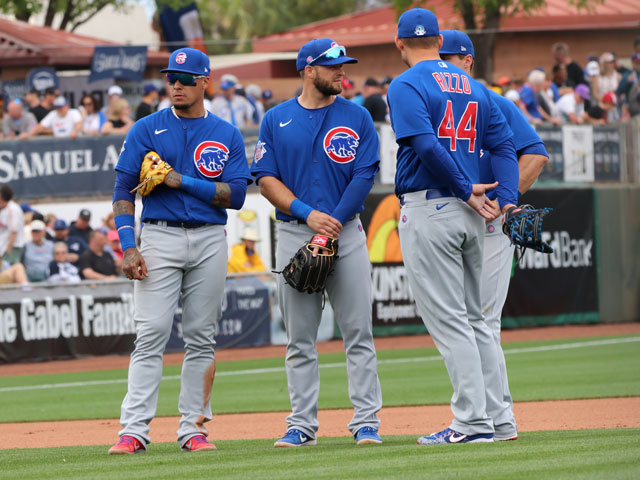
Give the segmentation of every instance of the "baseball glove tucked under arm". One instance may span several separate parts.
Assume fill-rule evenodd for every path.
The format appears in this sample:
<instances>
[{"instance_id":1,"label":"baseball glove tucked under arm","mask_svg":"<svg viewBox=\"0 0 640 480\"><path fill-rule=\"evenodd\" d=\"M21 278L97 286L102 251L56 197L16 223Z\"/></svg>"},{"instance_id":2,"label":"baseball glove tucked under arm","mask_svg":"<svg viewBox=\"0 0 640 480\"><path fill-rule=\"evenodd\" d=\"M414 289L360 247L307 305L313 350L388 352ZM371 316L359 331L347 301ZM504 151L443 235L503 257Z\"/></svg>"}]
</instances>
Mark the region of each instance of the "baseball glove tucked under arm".
<instances>
[{"instance_id":1,"label":"baseball glove tucked under arm","mask_svg":"<svg viewBox=\"0 0 640 480\"><path fill-rule=\"evenodd\" d=\"M313 293L322 292L325 287L328 276L332 270L337 257L338 247L338 243L337 239L320 235L315 235L297 251L283 271L278 273L282 273L285 280L292 287L301 292ZM317 256L314 257L312 251L317 247L318 249Z\"/></svg>"},{"instance_id":2,"label":"baseball glove tucked under arm","mask_svg":"<svg viewBox=\"0 0 640 480\"><path fill-rule=\"evenodd\" d=\"M156 152L152 151L146 154L144 158L141 166L139 178L140 184L135 187L130 193L133 193L139 189L141 195L145 196L151 193L156 186L164 183L166 177L173 169L169 164L162 160Z\"/></svg>"},{"instance_id":3,"label":"baseball glove tucked under arm","mask_svg":"<svg viewBox=\"0 0 640 480\"><path fill-rule=\"evenodd\" d=\"M515 244L519 251L516 260L519 261L523 256L527 247L543 253L552 253L553 249L550 245L542 240L542 220L545 215L554 209L548 208L536 209L530 205L520 205L522 206L510 208L506 213L503 219L503 231L510 239L512 244Z\"/></svg>"}]
</instances>

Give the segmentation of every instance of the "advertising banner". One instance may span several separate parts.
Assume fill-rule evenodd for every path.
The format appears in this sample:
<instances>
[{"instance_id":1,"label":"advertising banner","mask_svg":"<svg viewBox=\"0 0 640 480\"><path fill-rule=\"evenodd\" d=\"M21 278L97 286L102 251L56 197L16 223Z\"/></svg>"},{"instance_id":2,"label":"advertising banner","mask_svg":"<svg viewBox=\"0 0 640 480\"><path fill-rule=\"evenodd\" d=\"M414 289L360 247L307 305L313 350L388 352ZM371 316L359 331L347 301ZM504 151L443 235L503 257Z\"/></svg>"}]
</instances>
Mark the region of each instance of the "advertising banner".
<instances>
[{"instance_id":1,"label":"advertising banner","mask_svg":"<svg viewBox=\"0 0 640 480\"><path fill-rule=\"evenodd\" d=\"M107 78L120 79L126 79L140 81L143 79L147 58L147 46L96 46L93 54L89 82Z\"/></svg>"},{"instance_id":2,"label":"advertising banner","mask_svg":"<svg viewBox=\"0 0 640 480\"><path fill-rule=\"evenodd\" d=\"M538 189L527 192L522 198L522 203L554 208L543 220L543 239L554 248L553 254L544 254L528 249L522 260L515 265L503 314L503 325L514 326L537 325L551 323L570 323L598 321L599 315L598 276L597 271L593 189Z\"/></svg>"},{"instance_id":3,"label":"advertising banner","mask_svg":"<svg viewBox=\"0 0 640 480\"><path fill-rule=\"evenodd\" d=\"M621 163L622 155L621 148L623 141L620 128L616 126L593 126L593 133L595 170L595 181L600 182L617 182L622 181L622 172Z\"/></svg>"},{"instance_id":4,"label":"advertising banner","mask_svg":"<svg viewBox=\"0 0 640 480\"><path fill-rule=\"evenodd\" d=\"M563 181L564 175L564 163L563 148L562 131L560 128L552 126L536 126L536 131L545 145L547 151L549 155L549 160L545 165L539 177L540 181Z\"/></svg>"},{"instance_id":5,"label":"advertising banner","mask_svg":"<svg viewBox=\"0 0 640 480\"><path fill-rule=\"evenodd\" d=\"M564 181L569 182L594 182L594 157L593 130L591 126L565 125L562 128L563 146L563 154L565 162L564 171Z\"/></svg>"}]
</instances>

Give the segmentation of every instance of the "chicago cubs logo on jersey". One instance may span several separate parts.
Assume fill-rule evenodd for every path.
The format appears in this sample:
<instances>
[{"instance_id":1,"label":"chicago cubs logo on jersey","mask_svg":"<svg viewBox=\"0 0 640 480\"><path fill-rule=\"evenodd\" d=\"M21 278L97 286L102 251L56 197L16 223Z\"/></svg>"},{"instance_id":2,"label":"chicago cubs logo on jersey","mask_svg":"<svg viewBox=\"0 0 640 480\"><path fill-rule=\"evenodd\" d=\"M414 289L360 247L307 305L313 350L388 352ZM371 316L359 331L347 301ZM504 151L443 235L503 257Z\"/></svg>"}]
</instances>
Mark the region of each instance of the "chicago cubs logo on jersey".
<instances>
[{"instance_id":1,"label":"chicago cubs logo on jersey","mask_svg":"<svg viewBox=\"0 0 640 480\"><path fill-rule=\"evenodd\" d=\"M185 52L181 52L177 54L175 61L179 64L183 64L186 60L187 56Z\"/></svg>"},{"instance_id":2,"label":"chicago cubs logo on jersey","mask_svg":"<svg viewBox=\"0 0 640 480\"><path fill-rule=\"evenodd\" d=\"M331 129L325 136L323 143L325 152L331 160L337 163L348 163L354 160L356 155L356 150L359 144L359 136L355 131L347 127L342 126Z\"/></svg>"},{"instance_id":3,"label":"chicago cubs logo on jersey","mask_svg":"<svg viewBox=\"0 0 640 480\"><path fill-rule=\"evenodd\" d=\"M222 172L229 156L229 149L222 143L211 141L206 141L199 144L194 153L194 162L197 169L201 174L208 178L214 178L219 176Z\"/></svg>"}]
</instances>

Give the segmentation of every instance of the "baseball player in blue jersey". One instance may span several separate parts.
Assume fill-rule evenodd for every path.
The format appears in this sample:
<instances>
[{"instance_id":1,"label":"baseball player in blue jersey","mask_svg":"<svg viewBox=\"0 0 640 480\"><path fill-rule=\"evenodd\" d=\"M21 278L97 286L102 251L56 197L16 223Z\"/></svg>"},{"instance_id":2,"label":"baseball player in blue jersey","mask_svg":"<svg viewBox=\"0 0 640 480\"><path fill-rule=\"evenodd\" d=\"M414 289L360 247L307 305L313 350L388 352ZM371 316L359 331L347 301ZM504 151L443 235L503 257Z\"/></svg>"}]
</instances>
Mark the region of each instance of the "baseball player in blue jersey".
<instances>
[{"instance_id":1,"label":"baseball player in blue jersey","mask_svg":"<svg viewBox=\"0 0 640 480\"><path fill-rule=\"evenodd\" d=\"M277 269L281 271L296 251L315 233L339 239L339 256L325 286L345 345L350 399L354 408L354 415L348 427L358 444L381 443L377 414L382 404L372 332L372 310L371 274L365 235L358 215L363 209L363 202L371 188L379 165L377 135L370 116L364 108L338 96L344 74L343 64L358 61L346 56L345 48L327 38L314 40L302 46L297 57L297 67L303 82L302 94L269 110L262 122L251 171L259 185L261 193L275 206L278 224ZM286 368L292 412L287 418L288 432L274 444L277 448L316 445L319 379L316 339L322 311L323 293L302 293L287 285L280 275L278 282L278 296L287 334Z\"/></svg>"},{"instance_id":2,"label":"baseball player in blue jersey","mask_svg":"<svg viewBox=\"0 0 640 480\"><path fill-rule=\"evenodd\" d=\"M183 334L185 350L178 407L182 415L177 433L180 446L186 451L212 451L216 447L206 440L208 433L205 425L211 418L210 395L215 373L214 340L217 323L221 315L227 265L226 208L240 209L244 202L247 184L251 182L243 140L238 129L204 110L203 101L210 71L208 57L198 50L186 48L174 51L165 70L173 106L137 121L127 136L117 164L113 203L116 224L124 253L123 271L127 278L136 280L134 288L134 319L137 335L129 366L128 391L122 403L120 441L109 450L109 454L143 453L149 441L149 423L155 416L163 363L163 352L171 331L174 312L182 294ZM143 159L150 157L167 162L162 170L169 173L150 191L143 190L143 208L141 218L144 223L138 251L134 236L134 194L129 192L137 185Z\"/></svg>"},{"instance_id":3,"label":"baseball player in blue jersey","mask_svg":"<svg viewBox=\"0 0 640 480\"><path fill-rule=\"evenodd\" d=\"M507 236L501 232L502 214L495 219L486 222L481 287L482 306L486 324L490 327L495 339L503 385L503 399L509 406L512 419L507 424L495 425L494 441L517 440L517 428L513 411L513 401L509 390L505 359L500 340L502 310L507 295L515 246L511 245ZM513 133L513 139L518 159L519 175L518 193L523 195L535 182L548 158L543 142L516 105L511 101L488 89L489 94L505 117ZM444 40L439 52L442 59L460 68L470 75L475 59L474 46L467 34L456 30L444 30L440 32ZM491 166L489 151L483 151L480 163L480 177L482 182L491 183L495 178ZM491 199L495 198L491 191L487 196Z\"/></svg>"},{"instance_id":4,"label":"baseball player in blue jersey","mask_svg":"<svg viewBox=\"0 0 640 480\"><path fill-rule=\"evenodd\" d=\"M504 401L495 340L483 317L480 292L485 219L493 219L495 214L485 191L495 187L499 206L504 212L517 202L518 171L512 136L501 113L489 97L485 89L462 70L441 60L438 52L442 42L436 17L428 10L416 8L404 13L399 19L396 45L409 69L392 81L388 93L391 120L399 147L397 157L396 192L402 205L399 232L405 265L418 310L444 361L454 389L451 404L454 420L448 429L418 439L418 444L493 442L494 426L508 423L510 412ZM491 165L498 182L491 184L480 184L480 148L492 150Z\"/></svg>"}]
</instances>

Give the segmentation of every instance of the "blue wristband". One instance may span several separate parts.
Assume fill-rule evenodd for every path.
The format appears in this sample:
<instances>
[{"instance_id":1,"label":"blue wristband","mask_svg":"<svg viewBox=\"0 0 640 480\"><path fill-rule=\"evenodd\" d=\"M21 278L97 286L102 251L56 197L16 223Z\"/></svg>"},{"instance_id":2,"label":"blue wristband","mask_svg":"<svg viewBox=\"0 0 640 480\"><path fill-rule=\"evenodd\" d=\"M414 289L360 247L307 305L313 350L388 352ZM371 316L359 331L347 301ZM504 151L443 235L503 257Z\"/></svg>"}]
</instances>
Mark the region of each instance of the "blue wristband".
<instances>
[{"instance_id":1,"label":"blue wristband","mask_svg":"<svg viewBox=\"0 0 640 480\"><path fill-rule=\"evenodd\" d=\"M305 221L313 209L313 208L307 205L299 199L294 199L289 206L289 210L292 216Z\"/></svg>"},{"instance_id":2,"label":"blue wristband","mask_svg":"<svg viewBox=\"0 0 640 480\"><path fill-rule=\"evenodd\" d=\"M209 204L214 200L217 188L216 183L191 177L182 174L181 184L180 188L197 198Z\"/></svg>"},{"instance_id":3,"label":"blue wristband","mask_svg":"<svg viewBox=\"0 0 640 480\"><path fill-rule=\"evenodd\" d=\"M130 214L115 215L114 220L120 240L121 246L123 252L130 248L137 248L135 240L135 222L134 215Z\"/></svg>"}]
</instances>

